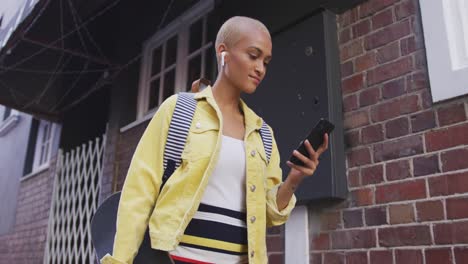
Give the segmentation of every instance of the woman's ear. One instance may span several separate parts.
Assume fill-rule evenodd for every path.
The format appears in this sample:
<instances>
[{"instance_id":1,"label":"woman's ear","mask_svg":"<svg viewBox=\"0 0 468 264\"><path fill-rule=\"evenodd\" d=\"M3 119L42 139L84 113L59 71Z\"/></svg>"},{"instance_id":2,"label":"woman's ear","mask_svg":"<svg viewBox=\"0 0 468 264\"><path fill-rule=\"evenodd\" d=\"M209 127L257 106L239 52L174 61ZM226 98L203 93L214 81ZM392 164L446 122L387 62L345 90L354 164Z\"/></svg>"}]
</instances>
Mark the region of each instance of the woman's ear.
<instances>
[{"instance_id":1,"label":"woman's ear","mask_svg":"<svg viewBox=\"0 0 468 264\"><path fill-rule=\"evenodd\" d=\"M221 54L221 63L220 61L221 67L224 67L225 63L225 57L227 52L226 51L222 51Z\"/></svg>"},{"instance_id":2,"label":"woman's ear","mask_svg":"<svg viewBox=\"0 0 468 264\"><path fill-rule=\"evenodd\" d=\"M225 44L223 43L222 43L218 45L216 49L217 53L218 55L219 53L219 63L222 68L226 63L228 61L226 60L227 48Z\"/></svg>"}]
</instances>

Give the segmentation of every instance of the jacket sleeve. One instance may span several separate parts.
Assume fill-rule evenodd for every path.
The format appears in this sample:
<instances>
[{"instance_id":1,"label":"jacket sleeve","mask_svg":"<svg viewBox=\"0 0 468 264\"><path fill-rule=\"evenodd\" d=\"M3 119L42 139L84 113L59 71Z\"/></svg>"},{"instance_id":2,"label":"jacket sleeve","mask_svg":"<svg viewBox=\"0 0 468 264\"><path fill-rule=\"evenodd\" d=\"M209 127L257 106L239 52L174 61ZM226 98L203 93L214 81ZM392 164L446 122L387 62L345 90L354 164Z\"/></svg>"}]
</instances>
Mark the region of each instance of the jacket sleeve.
<instances>
[{"instance_id":1,"label":"jacket sleeve","mask_svg":"<svg viewBox=\"0 0 468 264\"><path fill-rule=\"evenodd\" d=\"M101 264L113 264L132 263L146 232L148 224L149 218L152 212L158 196L163 172L163 154L169 126L176 101L176 94L163 102L148 125L141 138L133 155L123 187L117 215L116 232L113 248L113 255L108 254L101 259Z\"/></svg>"},{"instance_id":2,"label":"jacket sleeve","mask_svg":"<svg viewBox=\"0 0 468 264\"><path fill-rule=\"evenodd\" d=\"M296 199L295 195L292 196L288 204L284 209L280 210L278 209L276 197L277 195L278 189L282 182L282 171L280 167L280 157L277 145L271 127L270 128L270 132L271 130L273 144L272 145L272 151L269 163L266 170L267 184L267 188L266 199L267 203L266 208L266 221L267 227L275 226L284 224L288 219L290 214L296 203Z\"/></svg>"}]
</instances>

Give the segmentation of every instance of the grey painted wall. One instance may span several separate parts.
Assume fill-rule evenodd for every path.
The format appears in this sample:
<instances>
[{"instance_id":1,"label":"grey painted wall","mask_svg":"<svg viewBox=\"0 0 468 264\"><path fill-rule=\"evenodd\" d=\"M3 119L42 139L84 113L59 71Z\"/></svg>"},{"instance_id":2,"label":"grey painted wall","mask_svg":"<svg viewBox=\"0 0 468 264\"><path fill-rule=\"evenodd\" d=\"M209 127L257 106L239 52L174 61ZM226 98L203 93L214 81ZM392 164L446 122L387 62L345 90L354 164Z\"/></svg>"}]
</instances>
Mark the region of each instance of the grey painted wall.
<instances>
[{"instance_id":1,"label":"grey painted wall","mask_svg":"<svg viewBox=\"0 0 468 264\"><path fill-rule=\"evenodd\" d=\"M29 133L32 121L32 116L19 112L18 113L20 119L16 126L9 131L6 135L0 136L0 234L4 234L13 228L15 220L18 190L21 177L22 177L27 148ZM4 107L0 105L0 120L3 120Z\"/></svg>"}]
</instances>

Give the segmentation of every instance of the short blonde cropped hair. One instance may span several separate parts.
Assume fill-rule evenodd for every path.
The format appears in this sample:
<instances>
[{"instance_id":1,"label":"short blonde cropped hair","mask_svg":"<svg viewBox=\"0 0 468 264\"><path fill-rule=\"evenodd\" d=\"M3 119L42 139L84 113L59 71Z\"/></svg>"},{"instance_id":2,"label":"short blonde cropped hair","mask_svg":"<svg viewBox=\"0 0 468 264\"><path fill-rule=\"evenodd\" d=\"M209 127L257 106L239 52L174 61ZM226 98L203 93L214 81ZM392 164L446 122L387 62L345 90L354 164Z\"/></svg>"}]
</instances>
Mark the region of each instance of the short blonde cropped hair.
<instances>
[{"instance_id":1,"label":"short blonde cropped hair","mask_svg":"<svg viewBox=\"0 0 468 264\"><path fill-rule=\"evenodd\" d=\"M218 31L215 44L215 49L222 43L223 43L230 47L236 44L240 39L242 35L243 28L246 26L254 26L270 35L270 34L267 28L263 23L258 20L252 18L241 16L234 16L227 20L223 24Z\"/></svg>"}]
</instances>

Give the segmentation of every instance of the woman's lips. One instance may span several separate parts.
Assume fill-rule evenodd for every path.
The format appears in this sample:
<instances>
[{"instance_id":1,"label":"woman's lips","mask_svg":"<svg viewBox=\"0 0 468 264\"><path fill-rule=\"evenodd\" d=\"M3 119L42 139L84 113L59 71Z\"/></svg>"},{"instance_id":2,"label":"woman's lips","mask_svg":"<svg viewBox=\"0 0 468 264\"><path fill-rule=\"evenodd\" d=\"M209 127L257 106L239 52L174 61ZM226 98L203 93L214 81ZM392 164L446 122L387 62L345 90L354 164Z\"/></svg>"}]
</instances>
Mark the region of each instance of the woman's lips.
<instances>
[{"instance_id":1,"label":"woman's lips","mask_svg":"<svg viewBox=\"0 0 468 264\"><path fill-rule=\"evenodd\" d=\"M250 76L249 75L249 79L250 77L257 86L260 82L261 81L257 78Z\"/></svg>"}]
</instances>

